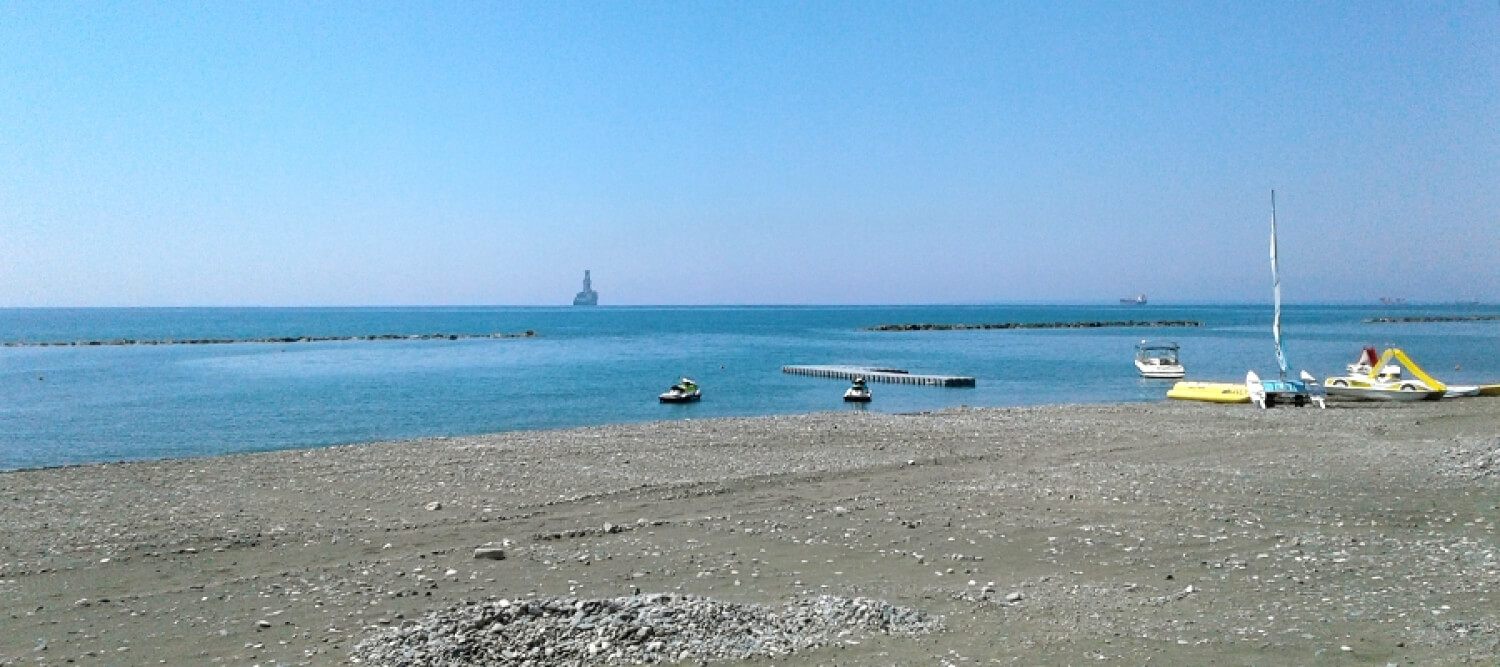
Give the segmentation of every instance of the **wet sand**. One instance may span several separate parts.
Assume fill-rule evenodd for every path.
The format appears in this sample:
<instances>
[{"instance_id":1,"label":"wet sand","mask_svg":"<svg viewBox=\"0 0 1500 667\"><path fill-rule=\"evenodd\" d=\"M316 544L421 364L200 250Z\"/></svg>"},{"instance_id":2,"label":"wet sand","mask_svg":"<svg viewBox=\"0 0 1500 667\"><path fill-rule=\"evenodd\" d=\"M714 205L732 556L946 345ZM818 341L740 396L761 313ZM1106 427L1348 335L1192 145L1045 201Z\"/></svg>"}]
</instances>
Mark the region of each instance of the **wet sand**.
<instances>
[{"instance_id":1,"label":"wet sand","mask_svg":"<svg viewBox=\"0 0 1500 667\"><path fill-rule=\"evenodd\" d=\"M873 598L943 616L945 631L918 637L867 637L781 659L779 663L838 665L1044 663L1284 664L1493 663L1500 659L1500 399L1480 398L1409 405L1348 404L1326 410L1174 403L953 410L912 416L845 412L767 418L695 420L388 443L179 460L0 473L0 664L341 664L355 643L381 628L416 622L428 611L492 597L570 596L590 599L666 591L769 606L816 593ZM504 559L475 559L483 544L503 548Z\"/></svg>"}]
</instances>

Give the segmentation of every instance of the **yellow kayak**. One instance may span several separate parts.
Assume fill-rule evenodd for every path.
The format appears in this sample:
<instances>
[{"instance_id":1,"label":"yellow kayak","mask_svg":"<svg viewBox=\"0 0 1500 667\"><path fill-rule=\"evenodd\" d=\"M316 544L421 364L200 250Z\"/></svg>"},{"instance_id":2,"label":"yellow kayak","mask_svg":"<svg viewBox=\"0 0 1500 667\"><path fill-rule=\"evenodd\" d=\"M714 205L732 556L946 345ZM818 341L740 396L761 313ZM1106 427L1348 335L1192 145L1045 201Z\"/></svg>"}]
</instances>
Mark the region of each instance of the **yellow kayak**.
<instances>
[{"instance_id":1,"label":"yellow kayak","mask_svg":"<svg viewBox=\"0 0 1500 667\"><path fill-rule=\"evenodd\" d=\"M1167 393L1167 398L1223 403L1248 403L1250 399L1247 386L1243 383L1202 382L1195 381L1179 381Z\"/></svg>"}]
</instances>

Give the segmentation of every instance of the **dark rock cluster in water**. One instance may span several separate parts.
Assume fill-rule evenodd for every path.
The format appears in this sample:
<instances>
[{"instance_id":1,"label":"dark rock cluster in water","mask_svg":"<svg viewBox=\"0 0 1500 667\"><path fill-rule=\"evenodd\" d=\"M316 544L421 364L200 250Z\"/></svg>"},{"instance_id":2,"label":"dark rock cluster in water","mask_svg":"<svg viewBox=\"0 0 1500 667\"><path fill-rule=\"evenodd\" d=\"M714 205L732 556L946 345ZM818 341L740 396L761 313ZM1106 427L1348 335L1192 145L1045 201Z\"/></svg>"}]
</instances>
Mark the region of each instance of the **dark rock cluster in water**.
<instances>
[{"instance_id":1,"label":"dark rock cluster in water","mask_svg":"<svg viewBox=\"0 0 1500 667\"><path fill-rule=\"evenodd\" d=\"M1365 323L1414 323L1447 322L1492 321L1500 319L1500 315L1477 315L1473 316L1384 316L1363 319Z\"/></svg>"},{"instance_id":2,"label":"dark rock cluster in water","mask_svg":"<svg viewBox=\"0 0 1500 667\"><path fill-rule=\"evenodd\" d=\"M9 341L2 344L7 347L103 346L152 345L196 345L262 343L295 343L341 341L431 340L453 340L483 338L527 338L537 336L533 330L517 333L489 333L475 334L471 333L393 334L374 334L358 336L304 336L282 337L231 338L138 339L121 338L98 340L32 342L19 341Z\"/></svg>"},{"instance_id":3,"label":"dark rock cluster in water","mask_svg":"<svg viewBox=\"0 0 1500 667\"><path fill-rule=\"evenodd\" d=\"M1142 321L1125 321L1036 322L1013 322L969 324L961 323L916 323L884 324L862 328L869 331L903 331L956 330L1087 328L1126 327L1200 327L1202 322L1189 320L1164 320Z\"/></svg>"},{"instance_id":4,"label":"dark rock cluster in water","mask_svg":"<svg viewBox=\"0 0 1500 667\"><path fill-rule=\"evenodd\" d=\"M644 664L690 660L697 662L782 656L859 636L879 634L914 635L941 629L941 622L921 612L870 599L820 596L787 603L779 608L731 603L692 595L651 594L602 599L557 598L525 600L495 600L432 612L416 623L384 630L356 645L350 659L361 664L417 666L501 665L587 665Z\"/></svg>"}]
</instances>

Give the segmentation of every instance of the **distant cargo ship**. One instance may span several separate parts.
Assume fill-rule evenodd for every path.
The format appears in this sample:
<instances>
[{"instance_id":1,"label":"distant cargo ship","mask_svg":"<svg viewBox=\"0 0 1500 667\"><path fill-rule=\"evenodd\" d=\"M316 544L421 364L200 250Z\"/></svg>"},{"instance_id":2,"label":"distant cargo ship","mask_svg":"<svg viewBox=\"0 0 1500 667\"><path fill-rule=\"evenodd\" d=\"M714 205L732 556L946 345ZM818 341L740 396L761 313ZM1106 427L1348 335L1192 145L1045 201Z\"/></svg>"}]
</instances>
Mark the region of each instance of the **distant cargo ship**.
<instances>
[{"instance_id":1,"label":"distant cargo ship","mask_svg":"<svg viewBox=\"0 0 1500 667\"><path fill-rule=\"evenodd\" d=\"M573 301L573 306L597 306L599 293L592 289L590 271L585 269L585 275L583 281L583 290L577 293Z\"/></svg>"},{"instance_id":2,"label":"distant cargo ship","mask_svg":"<svg viewBox=\"0 0 1500 667\"><path fill-rule=\"evenodd\" d=\"M1135 297L1126 297L1119 300L1121 304L1138 305L1143 305L1147 304L1147 297L1144 293L1136 295Z\"/></svg>"}]
</instances>

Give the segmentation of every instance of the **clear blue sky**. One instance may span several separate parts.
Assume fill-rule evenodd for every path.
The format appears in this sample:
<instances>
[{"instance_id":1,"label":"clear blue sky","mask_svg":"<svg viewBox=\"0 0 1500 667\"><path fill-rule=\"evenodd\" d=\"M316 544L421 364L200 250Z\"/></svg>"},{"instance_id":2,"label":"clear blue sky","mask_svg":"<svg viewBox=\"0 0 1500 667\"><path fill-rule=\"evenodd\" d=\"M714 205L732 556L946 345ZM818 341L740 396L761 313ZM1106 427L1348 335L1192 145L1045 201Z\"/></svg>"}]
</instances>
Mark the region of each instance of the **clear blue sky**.
<instances>
[{"instance_id":1,"label":"clear blue sky","mask_svg":"<svg viewBox=\"0 0 1500 667\"><path fill-rule=\"evenodd\" d=\"M1269 301L1269 190L1276 189L1286 301L1500 300L1500 2L1466 2L440 2L0 2L0 306L567 304L588 267L606 304L788 304L1004 302L1106 302L1143 291L1155 301Z\"/></svg>"}]
</instances>

